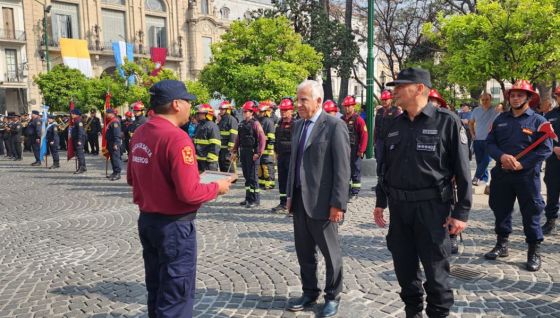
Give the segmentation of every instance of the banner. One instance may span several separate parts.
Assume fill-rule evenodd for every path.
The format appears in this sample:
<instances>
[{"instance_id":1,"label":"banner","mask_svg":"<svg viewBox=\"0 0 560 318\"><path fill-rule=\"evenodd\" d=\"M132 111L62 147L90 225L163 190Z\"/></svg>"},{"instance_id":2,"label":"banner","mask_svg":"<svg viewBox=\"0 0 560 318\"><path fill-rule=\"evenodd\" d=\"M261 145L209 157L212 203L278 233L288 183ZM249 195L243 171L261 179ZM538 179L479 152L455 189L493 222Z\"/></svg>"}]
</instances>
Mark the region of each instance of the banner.
<instances>
[{"instance_id":1,"label":"banner","mask_svg":"<svg viewBox=\"0 0 560 318\"><path fill-rule=\"evenodd\" d=\"M163 67L166 61L167 52L167 48L163 48L153 47L150 50L151 59L155 64L155 68L150 75L152 76L156 76L160 71Z\"/></svg>"},{"instance_id":2,"label":"banner","mask_svg":"<svg viewBox=\"0 0 560 318\"><path fill-rule=\"evenodd\" d=\"M112 42L112 47L115 59L116 65L120 75L123 77L125 76L124 70L122 69L122 65L126 62L124 61L132 62L134 61L133 44L131 43L127 43L123 41ZM135 81L134 76L129 76L128 81L129 85L134 85Z\"/></svg>"},{"instance_id":3,"label":"banner","mask_svg":"<svg viewBox=\"0 0 560 318\"><path fill-rule=\"evenodd\" d=\"M45 105L43 105L43 112L41 128L41 140L40 153L39 157L41 161L45 157L47 153L47 140L46 136L47 130L46 126L48 119L48 111L49 107Z\"/></svg>"},{"instance_id":4,"label":"banner","mask_svg":"<svg viewBox=\"0 0 560 318\"><path fill-rule=\"evenodd\" d=\"M89 78L93 77L93 72L88 48L86 40L61 38L59 44L60 42L61 53L64 65L68 66L68 67L80 70L85 76Z\"/></svg>"}]
</instances>

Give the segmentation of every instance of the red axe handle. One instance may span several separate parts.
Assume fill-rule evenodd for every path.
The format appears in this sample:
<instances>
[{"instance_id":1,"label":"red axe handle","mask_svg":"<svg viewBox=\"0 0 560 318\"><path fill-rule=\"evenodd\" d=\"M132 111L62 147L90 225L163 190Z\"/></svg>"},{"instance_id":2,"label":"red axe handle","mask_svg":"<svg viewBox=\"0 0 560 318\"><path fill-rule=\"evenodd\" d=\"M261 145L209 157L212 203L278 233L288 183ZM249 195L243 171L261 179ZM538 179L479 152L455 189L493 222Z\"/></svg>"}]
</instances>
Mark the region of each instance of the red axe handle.
<instances>
[{"instance_id":1,"label":"red axe handle","mask_svg":"<svg viewBox=\"0 0 560 318\"><path fill-rule=\"evenodd\" d=\"M542 136L532 144L530 145L514 157L518 160L529 152L537 146L546 140L546 139L551 138L551 136L547 134L545 134Z\"/></svg>"}]
</instances>

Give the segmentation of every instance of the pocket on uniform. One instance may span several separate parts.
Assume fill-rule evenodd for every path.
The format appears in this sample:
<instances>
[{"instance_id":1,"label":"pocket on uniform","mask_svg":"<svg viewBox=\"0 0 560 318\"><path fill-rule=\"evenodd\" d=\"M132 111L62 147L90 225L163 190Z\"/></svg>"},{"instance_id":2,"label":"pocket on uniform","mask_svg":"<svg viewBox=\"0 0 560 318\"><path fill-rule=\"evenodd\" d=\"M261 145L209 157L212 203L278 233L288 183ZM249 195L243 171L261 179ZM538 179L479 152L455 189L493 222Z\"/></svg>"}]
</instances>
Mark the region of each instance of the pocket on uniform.
<instances>
[{"instance_id":1,"label":"pocket on uniform","mask_svg":"<svg viewBox=\"0 0 560 318\"><path fill-rule=\"evenodd\" d=\"M431 154L435 155L436 154L440 138L438 136L424 135L419 135L416 139L416 151L419 153L427 154Z\"/></svg>"}]
</instances>

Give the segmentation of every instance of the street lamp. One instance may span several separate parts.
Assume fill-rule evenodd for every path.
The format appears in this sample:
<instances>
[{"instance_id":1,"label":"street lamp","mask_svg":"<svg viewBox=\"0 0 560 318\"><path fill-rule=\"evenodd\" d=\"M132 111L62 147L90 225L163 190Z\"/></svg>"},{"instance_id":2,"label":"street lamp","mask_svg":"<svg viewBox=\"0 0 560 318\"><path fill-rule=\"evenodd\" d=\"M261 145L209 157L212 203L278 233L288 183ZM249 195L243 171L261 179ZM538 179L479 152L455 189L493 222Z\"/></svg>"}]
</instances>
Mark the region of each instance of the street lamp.
<instances>
[{"instance_id":1,"label":"street lamp","mask_svg":"<svg viewBox=\"0 0 560 318\"><path fill-rule=\"evenodd\" d=\"M375 22L374 15L375 5L375 0L368 0L368 37L367 44L368 48L367 59L367 75L366 84L367 88L366 107L366 127L368 127L368 134L367 153L366 151L367 158L373 158L373 137L374 111L373 103L374 89L374 26Z\"/></svg>"},{"instance_id":2,"label":"street lamp","mask_svg":"<svg viewBox=\"0 0 560 318\"><path fill-rule=\"evenodd\" d=\"M45 56L47 64L47 71L50 71L50 60L49 55L48 40L47 19L47 15L50 11L52 7L51 5L47 5L45 4L47 3L43 4L44 11L43 24L44 38L45 52Z\"/></svg>"}]
</instances>

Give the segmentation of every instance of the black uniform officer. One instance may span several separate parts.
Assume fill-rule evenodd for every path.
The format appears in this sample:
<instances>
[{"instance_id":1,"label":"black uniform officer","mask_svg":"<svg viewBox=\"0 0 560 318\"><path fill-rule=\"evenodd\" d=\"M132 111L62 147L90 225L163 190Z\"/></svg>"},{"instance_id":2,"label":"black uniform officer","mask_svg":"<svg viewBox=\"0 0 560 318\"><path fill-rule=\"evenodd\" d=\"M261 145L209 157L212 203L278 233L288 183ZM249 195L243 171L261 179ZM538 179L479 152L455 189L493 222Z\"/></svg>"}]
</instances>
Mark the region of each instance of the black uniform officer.
<instances>
[{"instance_id":1,"label":"black uniform officer","mask_svg":"<svg viewBox=\"0 0 560 318\"><path fill-rule=\"evenodd\" d=\"M20 116L17 114L14 115L14 120L10 129L11 131L11 135L10 142L13 154L14 161L22 161L22 153L23 131L23 127L20 121Z\"/></svg>"},{"instance_id":2,"label":"black uniform officer","mask_svg":"<svg viewBox=\"0 0 560 318\"><path fill-rule=\"evenodd\" d=\"M129 151L130 137L130 136L128 132L128 128L132 125L133 122L132 117L133 116L132 112L128 111L125 114L125 118L122 123L121 126L122 133L123 137L123 146L121 152L121 154L125 152L126 152L128 156Z\"/></svg>"},{"instance_id":3,"label":"black uniform officer","mask_svg":"<svg viewBox=\"0 0 560 318\"><path fill-rule=\"evenodd\" d=\"M220 131L217 124L214 121L214 109L208 104L202 104L197 107L197 118L199 123L196 132L194 142L196 150L198 166L200 173L207 170L218 171L218 162L221 142L220 137Z\"/></svg>"},{"instance_id":4,"label":"black uniform officer","mask_svg":"<svg viewBox=\"0 0 560 318\"><path fill-rule=\"evenodd\" d=\"M22 125L23 145L23 152L28 152L26 151L32 152L32 144L34 140L28 137L32 134L34 133L32 131L33 127L29 124L31 123L27 113L23 113L20 117L20 124Z\"/></svg>"},{"instance_id":5,"label":"black uniform officer","mask_svg":"<svg viewBox=\"0 0 560 318\"><path fill-rule=\"evenodd\" d=\"M10 159L14 159L14 149L12 148L11 141L11 129L13 125L14 117L15 113L11 112L9 112L7 116L5 118L5 131L3 136L3 140L6 150L6 158Z\"/></svg>"},{"instance_id":6,"label":"black uniform officer","mask_svg":"<svg viewBox=\"0 0 560 318\"><path fill-rule=\"evenodd\" d=\"M545 209L546 222L542 228L543 234L546 235L556 233L556 223L560 206L559 202L560 198L560 145L557 140L553 140L553 154L547 158L544 180L547 190L547 199ZM551 123L556 134L560 134L560 107L556 107L545 115L545 118ZM557 100L560 100L560 87L557 87L556 92L555 92Z\"/></svg>"},{"instance_id":7,"label":"black uniform officer","mask_svg":"<svg viewBox=\"0 0 560 318\"><path fill-rule=\"evenodd\" d=\"M0 156L7 154L5 150L3 138L6 130L7 120L4 119L7 118L1 115L0 116Z\"/></svg>"},{"instance_id":8,"label":"black uniform officer","mask_svg":"<svg viewBox=\"0 0 560 318\"><path fill-rule=\"evenodd\" d=\"M99 136L102 130L100 120L96 115L98 110L94 108L90 112L90 116L86 125L87 129L86 130L88 143L91 150L91 155L99 155Z\"/></svg>"},{"instance_id":9,"label":"black uniform officer","mask_svg":"<svg viewBox=\"0 0 560 318\"><path fill-rule=\"evenodd\" d=\"M488 154L496 161L496 165L491 171L491 176L489 204L495 216L495 232L497 236L497 244L491 251L485 254L485 258L494 260L498 257L508 257L508 241L509 235L512 231L512 216L514 203L517 198L522 216L524 233L529 246L528 251L526 268L530 271L536 271L540 269L541 263L539 250L543 237L540 221L545 204L541 194L541 185L540 174L542 162L552 154L552 141L548 139L521 158L514 157L536 141L543 134L537 132L540 125L546 122L545 118L537 114L531 109L529 104L538 104L539 97L527 80L518 80L506 94L511 107L510 111L500 114L494 121L487 139Z\"/></svg>"},{"instance_id":10,"label":"black uniform officer","mask_svg":"<svg viewBox=\"0 0 560 318\"><path fill-rule=\"evenodd\" d=\"M112 108L108 108L106 111L107 121L106 135L107 147L108 152L109 150L111 164L113 172L108 178L112 181L119 180L122 167L121 154L121 146L122 142L121 133L121 125Z\"/></svg>"},{"instance_id":11,"label":"black uniform officer","mask_svg":"<svg viewBox=\"0 0 560 318\"><path fill-rule=\"evenodd\" d=\"M287 193L286 191L291 152L291 144L293 125L294 124L293 113L294 107L292 98L283 98L279 105L279 108L281 112L281 118L275 130L275 142L274 146L277 159L278 171L280 202L278 206L272 209L272 212L279 213L283 213L287 212Z\"/></svg>"},{"instance_id":12,"label":"black uniform officer","mask_svg":"<svg viewBox=\"0 0 560 318\"><path fill-rule=\"evenodd\" d=\"M396 81L388 84L390 86L396 85L394 97L399 105L404 109L404 113L397 117L384 127L381 150L382 166L378 185L376 189L377 199L374 217L376 224L384 228L383 209L389 205L390 220L387 244L392 254L396 275L401 289L400 296L404 303L407 317L421 317L423 309L423 295L425 289L427 304L426 312L429 317L446 317L453 303L453 293L448 282L450 266L448 259L450 252L449 233L456 234L464 229L471 206L472 193L468 154L468 142L465 130L457 116L448 110L434 107L428 100L428 95L431 84L430 74L425 70L417 68L408 68L399 73ZM454 175L457 184L458 200L449 217L452 201L451 179ZM426 279L423 290L420 272L419 259L423 266Z\"/></svg>"},{"instance_id":13,"label":"black uniform officer","mask_svg":"<svg viewBox=\"0 0 560 318\"><path fill-rule=\"evenodd\" d=\"M246 195L244 200L239 204L251 208L260 205L260 191L257 176L258 161L264 151L266 140L263 129L258 121L253 117L258 103L253 101L248 101L242 106L243 114L243 121L240 122L238 128L239 134L232 151L232 155L236 156L238 149L239 151L243 175L245 179L245 185Z\"/></svg>"},{"instance_id":14,"label":"black uniform officer","mask_svg":"<svg viewBox=\"0 0 560 318\"><path fill-rule=\"evenodd\" d=\"M132 107L135 118L131 125L128 126L127 130L128 134L128 138L131 139L134 134L135 130L147 121L147 119L144 115L144 105L141 100L136 102L135 102L130 106Z\"/></svg>"},{"instance_id":15,"label":"black uniform officer","mask_svg":"<svg viewBox=\"0 0 560 318\"><path fill-rule=\"evenodd\" d=\"M275 133L275 126L274 121L271 117L272 109L272 103L269 101L264 101L258 104L259 114L259 121L266 137L266 145L261 157L260 160L258 169L259 185L261 189L269 190L275 188L275 176L274 155Z\"/></svg>"},{"instance_id":16,"label":"black uniform officer","mask_svg":"<svg viewBox=\"0 0 560 318\"><path fill-rule=\"evenodd\" d=\"M230 154L238 134L238 120L231 114L233 107L229 101L223 101L219 107L220 113L220 120L218 124L221 137L221 146L219 154L219 167L221 172L228 172L228 169L235 172L235 161L233 164L230 159Z\"/></svg>"},{"instance_id":17,"label":"black uniform officer","mask_svg":"<svg viewBox=\"0 0 560 318\"><path fill-rule=\"evenodd\" d=\"M42 124L39 111L33 109L31 120L26 129L27 133L27 137L30 141L31 145L35 159L35 161L30 165L35 166L40 166L41 164L40 152L41 144L40 144Z\"/></svg>"},{"instance_id":18,"label":"black uniform officer","mask_svg":"<svg viewBox=\"0 0 560 318\"><path fill-rule=\"evenodd\" d=\"M59 133L60 141L60 145L59 149L63 150L67 150L68 133L68 129L70 125L70 121L67 115L65 115L56 120L59 125L58 129Z\"/></svg>"},{"instance_id":19,"label":"black uniform officer","mask_svg":"<svg viewBox=\"0 0 560 318\"><path fill-rule=\"evenodd\" d=\"M53 159L53 165L48 169L55 169L60 167L59 162L59 152L60 137L58 131L58 124L54 120L54 116L50 115L48 117L48 125L46 129L46 138L48 147L48 151L51 155Z\"/></svg>"},{"instance_id":20,"label":"black uniform officer","mask_svg":"<svg viewBox=\"0 0 560 318\"><path fill-rule=\"evenodd\" d=\"M83 122L82 121L81 112L78 108L71 111L73 123L71 134L73 145L78 162L78 169L73 174L79 174L83 173L87 171L86 167L84 146L86 142L86 136Z\"/></svg>"}]
</instances>

